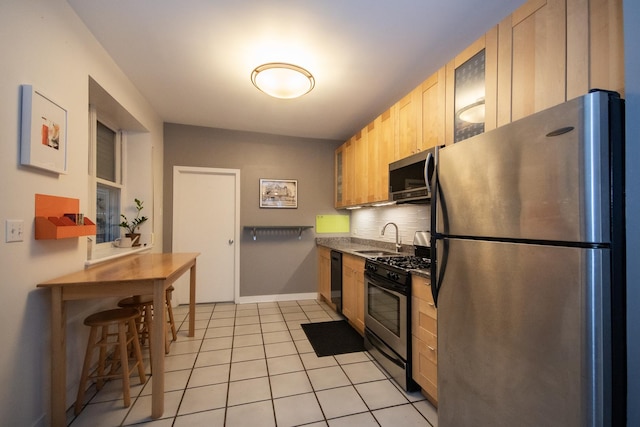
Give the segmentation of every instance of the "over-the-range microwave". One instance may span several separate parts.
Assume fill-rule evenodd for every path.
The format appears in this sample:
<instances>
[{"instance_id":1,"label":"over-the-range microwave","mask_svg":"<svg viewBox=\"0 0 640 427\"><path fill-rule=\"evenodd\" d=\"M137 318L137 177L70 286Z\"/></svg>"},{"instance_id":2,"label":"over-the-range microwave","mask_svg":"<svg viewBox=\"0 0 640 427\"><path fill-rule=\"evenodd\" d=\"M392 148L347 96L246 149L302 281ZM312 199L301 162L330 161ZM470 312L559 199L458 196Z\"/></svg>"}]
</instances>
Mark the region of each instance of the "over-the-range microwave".
<instances>
[{"instance_id":1,"label":"over-the-range microwave","mask_svg":"<svg viewBox=\"0 0 640 427\"><path fill-rule=\"evenodd\" d=\"M390 200L400 203L426 203L431 197L431 183L435 170L435 148L426 150L389 164L389 196Z\"/></svg>"}]
</instances>

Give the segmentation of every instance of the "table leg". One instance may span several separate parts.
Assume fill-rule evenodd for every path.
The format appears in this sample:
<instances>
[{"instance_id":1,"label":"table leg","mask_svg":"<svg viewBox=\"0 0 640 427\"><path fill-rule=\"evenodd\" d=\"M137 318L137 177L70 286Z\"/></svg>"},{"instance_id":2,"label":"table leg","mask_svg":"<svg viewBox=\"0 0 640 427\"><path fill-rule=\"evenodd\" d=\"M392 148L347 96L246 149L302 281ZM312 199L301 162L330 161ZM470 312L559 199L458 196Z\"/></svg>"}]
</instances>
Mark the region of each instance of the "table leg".
<instances>
[{"instance_id":1,"label":"table leg","mask_svg":"<svg viewBox=\"0 0 640 427\"><path fill-rule=\"evenodd\" d=\"M196 262L194 259L194 263L190 269L190 288L189 311L189 328L188 337L194 337L195 333L195 317L196 285Z\"/></svg>"},{"instance_id":2,"label":"table leg","mask_svg":"<svg viewBox=\"0 0 640 427\"><path fill-rule=\"evenodd\" d=\"M66 425L66 335L66 315L64 303L62 300L62 287L52 287L51 290L51 390L51 423L53 427Z\"/></svg>"},{"instance_id":3,"label":"table leg","mask_svg":"<svg viewBox=\"0 0 640 427\"><path fill-rule=\"evenodd\" d=\"M159 418L163 415L164 409L164 381L165 333L165 312L164 308L165 302L165 284L164 280L156 280L153 289L153 298L154 314L152 324L152 346L151 350L152 360L152 375L153 379L152 386L152 418Z\"/></svg>"}]
</instances>

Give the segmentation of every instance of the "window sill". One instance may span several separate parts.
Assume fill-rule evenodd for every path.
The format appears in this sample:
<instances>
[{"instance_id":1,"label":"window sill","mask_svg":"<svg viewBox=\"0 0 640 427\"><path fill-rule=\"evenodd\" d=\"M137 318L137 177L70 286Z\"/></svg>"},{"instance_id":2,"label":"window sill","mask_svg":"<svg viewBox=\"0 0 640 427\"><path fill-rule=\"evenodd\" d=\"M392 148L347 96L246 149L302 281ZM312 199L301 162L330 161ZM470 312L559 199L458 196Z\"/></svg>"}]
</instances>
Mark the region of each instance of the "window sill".
<instances>
[{"instance_id":1,"label":"window sill","mask_svg":"<svg viewBox=\"0 0 640 427\"><path fill-rule=\"evenodd\" d=\"M154 246L145 244L145 245L139 247L133 248L125 248L107 247L99 249L95 249L93 254L92 259L85 261L85 267L87 267L107 261L126 256L133 254L151 250Z\"/></svg>"}]
</instances>

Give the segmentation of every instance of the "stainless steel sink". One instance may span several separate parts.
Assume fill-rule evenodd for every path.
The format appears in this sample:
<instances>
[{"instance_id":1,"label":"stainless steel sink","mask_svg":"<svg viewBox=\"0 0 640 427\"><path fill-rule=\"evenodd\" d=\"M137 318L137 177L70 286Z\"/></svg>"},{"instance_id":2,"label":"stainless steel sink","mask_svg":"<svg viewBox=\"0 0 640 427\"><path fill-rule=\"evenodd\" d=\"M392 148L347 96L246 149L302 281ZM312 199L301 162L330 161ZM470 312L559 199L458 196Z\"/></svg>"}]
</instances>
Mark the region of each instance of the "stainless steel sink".
<instances>
[{"instance_id":1,"label":"stainless steel sink","mask_svg":"<svg viewBox=\"0 0 640 427\"><path fill-rule=\"evenodd\" d=\"M395 255L399 255L398 253L390 251L382 250L355 250L354 252L364 255L371 256L384 256Z\"/></svg>"}]
</instances>

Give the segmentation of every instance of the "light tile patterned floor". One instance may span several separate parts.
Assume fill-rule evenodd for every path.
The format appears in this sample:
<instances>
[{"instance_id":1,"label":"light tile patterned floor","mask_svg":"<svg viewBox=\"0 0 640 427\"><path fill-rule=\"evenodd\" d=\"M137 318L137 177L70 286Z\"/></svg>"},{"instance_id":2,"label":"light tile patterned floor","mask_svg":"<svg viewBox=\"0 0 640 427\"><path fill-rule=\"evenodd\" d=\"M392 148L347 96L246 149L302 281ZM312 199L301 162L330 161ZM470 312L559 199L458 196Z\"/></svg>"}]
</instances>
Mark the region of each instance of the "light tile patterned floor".
<instances>
[{"instance_id":1,"label":"light tile patterned floor","mask_svg":"<svg viewBox=\"0 0 640 427\"><path fill-rule=\"evenodd\" d=\"M90 390L83 410L76 418L70 410L67 423L73 427L115 426L141 424L157 427L184 426L245 426L249 427L327 426L334 427L383 426L437 426L437 412L421 393L405 393L374 363L367 352L363 352L317 358L300 325L304 323L328 321L342 318L327 306L314 300L293 301L237 305L226 303L198 305L196 309L196 337L187 337L187 306L174 309L179 328L179 340L171 344L171 352L166 358L165 391L165 411L162 419L150 420L152 376L141 386L134 378L131 390L132 404L128 409L123 407L120 381L111 381L100 391Z\"/></svg>"}]
</instances>

